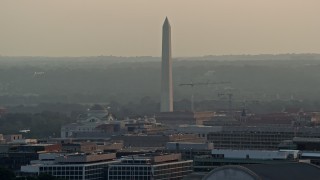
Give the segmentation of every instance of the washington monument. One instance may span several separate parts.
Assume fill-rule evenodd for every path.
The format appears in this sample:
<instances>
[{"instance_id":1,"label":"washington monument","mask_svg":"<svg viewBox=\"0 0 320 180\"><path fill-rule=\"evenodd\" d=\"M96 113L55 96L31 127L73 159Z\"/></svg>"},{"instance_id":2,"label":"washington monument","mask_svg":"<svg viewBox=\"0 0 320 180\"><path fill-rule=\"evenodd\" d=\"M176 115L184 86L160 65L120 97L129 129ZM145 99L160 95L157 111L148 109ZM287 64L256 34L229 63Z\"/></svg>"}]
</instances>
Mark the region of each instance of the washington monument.
<instances>
[{"instance_id":1,"label":"washington monument","mask_svg":"<svg viewBox=\"0 0 320 180\"><path fill-rule=\"evenodd\" d=\"M161 107L160 111L163 112L172 112L173 110L173 97L172 76L172 67L171 46L171 27L169 23L168 18L166 18L163 25L162 38L162 64L161 85Z\"/></svg>"}]
</instances>

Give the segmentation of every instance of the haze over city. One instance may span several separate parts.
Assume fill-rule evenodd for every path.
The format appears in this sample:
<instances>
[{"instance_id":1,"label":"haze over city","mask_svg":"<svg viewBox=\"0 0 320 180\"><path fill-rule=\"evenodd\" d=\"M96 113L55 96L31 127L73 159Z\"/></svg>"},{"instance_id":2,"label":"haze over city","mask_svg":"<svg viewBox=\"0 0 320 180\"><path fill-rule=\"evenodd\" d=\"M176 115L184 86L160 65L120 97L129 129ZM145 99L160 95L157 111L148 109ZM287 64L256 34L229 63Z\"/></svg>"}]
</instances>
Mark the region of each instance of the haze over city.
<instances>
[{"instance_id":1,"label":"haze over city","mask_svg":"<svg viewBox=\"0 0 320 180\"><path fill-rule=\"evenodd\" d=\"M283 0L279 1L273 0L268 1L246 0L237 1L205 0L201 1L171 0L141 0L127 1L110 0L106 1L102 0L79 1L75 0L37 0L21 1L1 0L0 5L0 21L1 25L0 34L0 54L6 56L94 56L103 55L126 56L160 56L161 42L161 24L164 18L168 16L173 25L172 45L173 44L174 57L233 54L271 54L294 53L320 53L320 24L318 20L320 2L316 0Z\"/></svg>"},{"instance_id":2,"label":"haze over city","mask_svg":"<svg viewBox=\"0 0 320 180\"><path fill-rule=\"evenodd\" d=\"M224 0L183 1L179 0L34 0L24 1L2 0L0 6L0 180L299 180L320 180L320 41L319 1L283 0L279 1L245 0L238 1Z\"/></svg>"}]
</instances>

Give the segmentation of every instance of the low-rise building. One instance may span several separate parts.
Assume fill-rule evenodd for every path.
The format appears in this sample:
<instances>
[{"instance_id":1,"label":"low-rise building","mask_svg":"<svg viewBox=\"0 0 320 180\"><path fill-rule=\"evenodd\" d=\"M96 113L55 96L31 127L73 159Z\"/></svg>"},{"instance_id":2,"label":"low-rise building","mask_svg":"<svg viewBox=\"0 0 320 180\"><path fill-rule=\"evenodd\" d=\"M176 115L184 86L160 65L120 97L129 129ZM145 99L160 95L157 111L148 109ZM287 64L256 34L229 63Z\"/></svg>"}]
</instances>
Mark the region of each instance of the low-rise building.
<instances>
[{"instance_id":1,"label":"low-rise building","mask_svg":"<svg viewBox=\"0 0 320 180\"><path fill-rule=\"evenodd\" d=\"M22 175L38 175L42 173L49 174L58 178L70 180L100 180L107 179L108 169L109 164L120 162L115 160L116 156L115 153L103 154L90 154L78 153L76 154L42 154L39 156L39 160L35 161L31 161L31 165L22 166L21 171Z\"/></svg>"},{"instance_id":2,"label":"low-rise building","mask_svg":"<svg viewBox=\"0 0 320 180\"><path fill-rule=\"evenodd\" d=\"M70 152L68 153L72 152L85 153L89 153L93 152L97 150L97 144L92 142L84 142L80 143L66 143L62 144L62 151L65 152Z\"/></svg>"},{"instance_id":3,"label":"low-rise building","mask_svg":"<svg viewBox=\"0 0 320 180\"><path fill-rule=\"evenodd\" d=\"M169 142L167 143L166 144L166 148L164 151L168 153L181 153L182 157L182 159L187 160L193 160L195 156L206 155L210 155L213 148L213 143L204 143L186 142Z\"/></svg>"},{"instance_id":4,"label":"low-rise building","mask_svg":"<svg viewBox=\"0 0 320 180\"><path fill-rule=\"evenodd\" d=\"M299 157L299 151L290 150L284 151L269 151L263 150L265 151L257 150L231 150L215 149L211 151L211 155L201 156L196 156L194 159L194 172L207 172L218 167L225 165L253 164L275 164L293 162L297 162Z\"/></svg>"},{"instance_id":5,"label":"low-rise building","mask_svg":"<svg viewBox=\"0 0 320 180\"><path fill-rule=\"evenodd\" d=\"M276 126L223 126L220 131L216 131L208 133L207 138L207 142L212 142L217 149L236 149L269 150L276 150L281 142L285 140L291 140L295 137L314 138L320 138L320 127L300 127L280 126L278 125Z\"/></svg>"},{"instance_id":6,"label":"low-rise building","mask_svg":"<svg viewBox=\"0 0 320 180\"><path fill-rule=\"evenodd\" d=\"M156 115L157 122L167 125L172 128L175 128L182 124L195 125L202 125L204 121L210 120L213 116L214 118L215 113L211 111L198 112L184 111L177 111L173 112L162 112Z\"/></svg>"},{"instance_id":7,"label":"low-rise building","mask_svg":"<svg viewBox=\"0 0 320 180\"><path fill-rule=\"evenodd\" d=\"M187 160L185 161L181 160L181 154L146 154L144 155L138 155L130 156L122 158L121 163L110 164L108 168L108 179L111 180L128 179L151 180L165 179L167 180L174 179L179 180L191 173L192 173L192 166L193 160Z\"/></svg>"},{"instance_id":8,"label":"low-rise building","mask_svg":"<svg viewBox=\"0 0 320 180\"><path fill-rule=\"evenodd\" d=\"M1 147L5 149L2 150L7 150L0 153L0 166L6 167L15 170L20 169L21 166L29 164L30 161L35 160L39 158L39 154L45 152L57 152L61 151L61 145L59 144L36 144L18 145L14 145L10 144L6 146L8 147Z\"/></svg>"},{"instance_id":9,"label":"low-rise building","mask_svg":"<svg viewBox=\"0 0 320 180\"><path fill-rule=\"evenodd\" d=\"M299 137L295 137L291 140L286 140L281 142L279 146L279 149L294 149L304 151L320 151L320 138L309 138Z\"/></svg>"},{"instance_id":10,"label":"low-rise building","mask_svg":"<svg viewBox=\"0 0 320 180\"><path fill-rule=\"evenodd\" d=\"M113 135L112 140L117 141L122 141L125 147L163 147L165 146L167 142L204 142L204 138L199 138L197 135L193 134L180 134L160 135L149 135L143 134L139 135L135 135L127 134L129 135L114 136Z\"/></svg>"},{"instance_id":11,"label":"low-rise building","mask_svg":"<svg viewBox=\"0 0 320 180\"><path fill-rule=\"evenodd\" d=\"M14 142L14 141L23 139L22 136L22 134L11 134L9 135L4 135L4 138L7 143Z\"/></svg>"}]
</instances>

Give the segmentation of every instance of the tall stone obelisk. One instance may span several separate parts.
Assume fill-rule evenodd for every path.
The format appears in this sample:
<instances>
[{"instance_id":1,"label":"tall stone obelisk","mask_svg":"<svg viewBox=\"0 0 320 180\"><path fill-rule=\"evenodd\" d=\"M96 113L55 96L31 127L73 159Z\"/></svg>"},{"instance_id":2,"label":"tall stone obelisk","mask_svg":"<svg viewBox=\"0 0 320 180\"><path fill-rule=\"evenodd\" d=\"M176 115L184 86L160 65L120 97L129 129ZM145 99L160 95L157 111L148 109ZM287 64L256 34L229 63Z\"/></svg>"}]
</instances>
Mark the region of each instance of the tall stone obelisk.
<instances>
[{"instance_id":1,"label":"tall stone obelisk","mask_svg":"<svg viewBox=\"0 0 320 180\"><path fill-rule=\"evenodd\" d=\"M162 38L162 56L161 87L161 107L160 111L163 112L172 112L173 110L173 97L172 76L172 67L171 46L171 27L169 23L168 18L166 18L163 25Z\"/></svg>"}]
</instances>

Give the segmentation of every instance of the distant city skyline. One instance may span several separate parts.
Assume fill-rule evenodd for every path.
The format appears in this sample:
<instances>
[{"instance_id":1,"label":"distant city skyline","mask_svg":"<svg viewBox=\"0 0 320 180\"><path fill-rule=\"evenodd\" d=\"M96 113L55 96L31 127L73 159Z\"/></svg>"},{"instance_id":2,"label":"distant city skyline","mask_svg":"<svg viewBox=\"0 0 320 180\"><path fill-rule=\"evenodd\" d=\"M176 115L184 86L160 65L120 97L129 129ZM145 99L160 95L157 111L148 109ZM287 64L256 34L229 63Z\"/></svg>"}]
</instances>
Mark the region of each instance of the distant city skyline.
<instances>
[{"instance_id":1,"label":"distant city skyline","mask_svg":"<svg viewBox=\"0 0 320 180\"><path fill-rule=\"evenodd\" d=\"M247 54L272 54L295 53L320 53L320 24L318 20L320 1L315 0L301 1L297 0L267 1L246 0L238 1L221 1L215 0L191 1L177 0L173 1L165 0L106 1L96 0L86 1L70 0L66 1L62 0L48 1L40 0L20 1L2 0L0 4L0 55L7 56L97 56L101 55L128 56L161 56L161 24L167 15L173 25L174 32L172 36L173 57L182 57L212 55Z\"/></svg>"}]
</instances>

